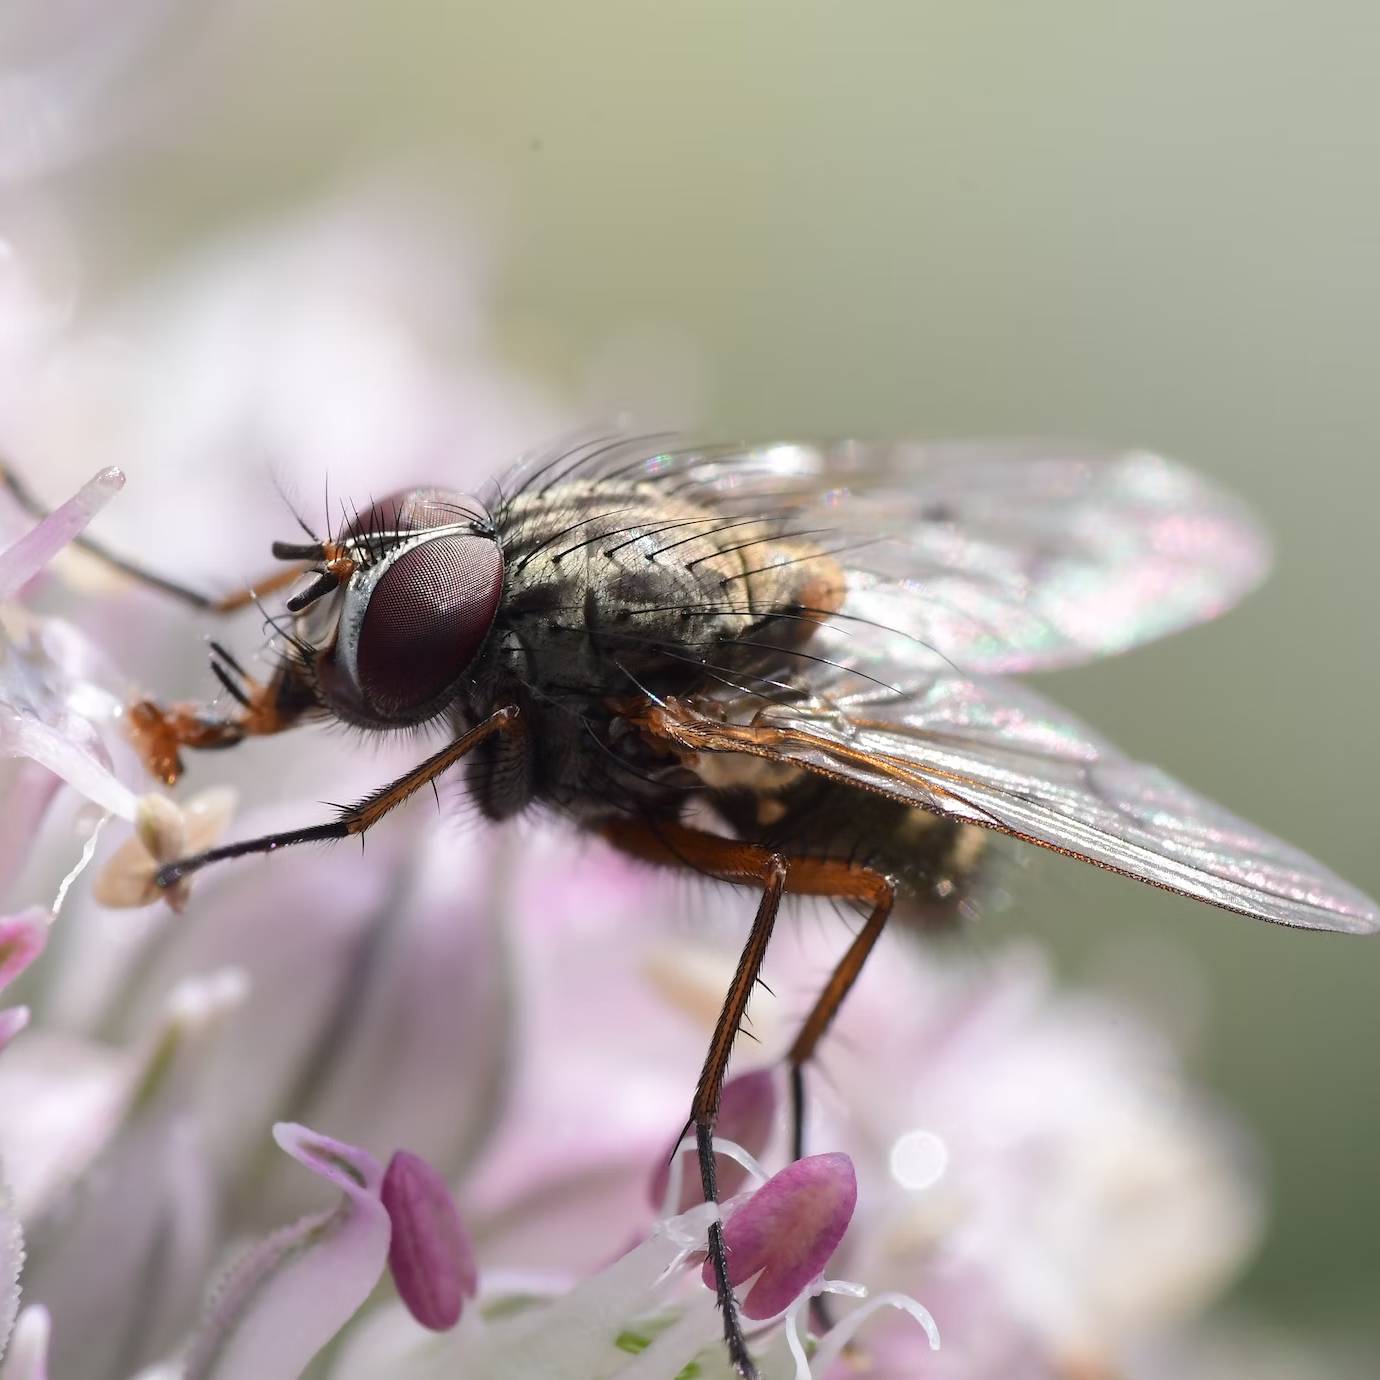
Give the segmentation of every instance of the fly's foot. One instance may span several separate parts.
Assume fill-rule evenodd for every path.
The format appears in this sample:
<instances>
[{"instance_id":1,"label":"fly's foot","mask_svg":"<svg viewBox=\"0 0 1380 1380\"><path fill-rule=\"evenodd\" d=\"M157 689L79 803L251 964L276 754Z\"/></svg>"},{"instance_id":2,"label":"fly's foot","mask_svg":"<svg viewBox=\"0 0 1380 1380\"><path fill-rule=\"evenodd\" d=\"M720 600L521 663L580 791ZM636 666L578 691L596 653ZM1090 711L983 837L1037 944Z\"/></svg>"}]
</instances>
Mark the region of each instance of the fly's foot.
<instances>
[{"instance_id":1,"label":"fly's foot","mask_svg":"<svg viewBox=\"0 0 1380 1380\"><path fill-rule=\"evenodd\" d=\"M185 769L178 749L190 741L188 706L176 706L166 710L151 700L142 700L129 705L126 716L127 735L148 772L165 785L174 786Z\"/></svg>"}]
</instances>

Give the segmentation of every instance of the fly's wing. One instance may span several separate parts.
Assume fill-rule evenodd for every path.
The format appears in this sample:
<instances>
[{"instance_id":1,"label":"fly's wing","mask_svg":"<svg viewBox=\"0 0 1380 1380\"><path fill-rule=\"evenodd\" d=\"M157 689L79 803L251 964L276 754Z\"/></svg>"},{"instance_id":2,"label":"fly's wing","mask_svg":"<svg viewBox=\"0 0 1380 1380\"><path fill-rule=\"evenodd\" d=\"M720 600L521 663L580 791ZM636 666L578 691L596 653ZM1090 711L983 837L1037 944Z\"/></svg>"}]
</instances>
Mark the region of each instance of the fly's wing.
<instances>
[{"instance_id":1,"label":"fly's wing","mask_svg":"<svg viewBox=\"0 0 1380 1380\"><path fill-rule=\"evenodd\" d=\"M1147 453L1101 452L1074 445L1031 441L694 447L610 436L530 459L503 486L511 492L572 477L646 482L735 518L760 513L776 536L802 533L849 571L850 590L868 605L867 616L897 629L967 673L1009 673L1067 666L1120 651L1219 615L1258 583L1268 566L1268 546L1245 507L1179 464ZM770 545L761 542L763 567L772 564Z\"/></svg>"},{"instance_id":2,"label":"fly's wing","mask_svg":"<svg viewBox=\"0 0 1380 1380\"><path fill-rule=\"evenodd\" d=\"M1103 454L1057 444L1024 442L699 448L614 438L531 462L504 487L520 491L570 478L645 482L734 518L759 515L776 536L804 532L849 569L846 602L798 649L781 646L778 671L730 690L726 679L702 714L685 705L657 705L648 715L653 732L694 751L748 752L804 767L974 825L986 827L1233 911L1292 926L1366 933L1379 929L1375 904L1302 853L1204 800L1153 767L1134 763L1078 720L1010 682L975 674L1062 666L1118 651L1217 615L1258 582L1267 566L1266 544L1242 506L1179 465L1145 453ZM764 567L774 561L770 541L756 541Z\"/></svg>"},{"instance_id":3,"label":"fly's wing","mask_svg":"<svg viewBox=\"0 0 1380 1380\"><path fill-rule=\"evenodd\" d=\"M692 749L750 752L803 767L973 825L985 827L1226 909L1284 925L1361 934L1380 930L1376 904L1305 854L1202 798L1155 767L1134 762L1071 715L1011 681L969 679L944 670L919 673L876 656L861 658L875 680L864 681L844 666L836 672L840 693L795 705L722 703L714 717L698 718L678 705L660 713L668 736ZM886 673L901 684L888 688L879 683Z\"/></svg>"},{"instance_id":4,"label":"fly's wing","mask_svg":"<svg viewBox=\"0 0 1380 1380\"><path fill-rule=\"evenodd\" d=\"M1148 453L1099 454L1066 447L971 444L893 448L887 467L917 477L916 489L879 490L872 501L894 506L895 539L860 553L861 569L849 585L868 602L870 617L907 631L964 671L991 674L1052 669L1110 655L1221 615L1261 581L1269 565L1268 544L1244 506L1179 464Z\"/></svg>"}]
</instances>

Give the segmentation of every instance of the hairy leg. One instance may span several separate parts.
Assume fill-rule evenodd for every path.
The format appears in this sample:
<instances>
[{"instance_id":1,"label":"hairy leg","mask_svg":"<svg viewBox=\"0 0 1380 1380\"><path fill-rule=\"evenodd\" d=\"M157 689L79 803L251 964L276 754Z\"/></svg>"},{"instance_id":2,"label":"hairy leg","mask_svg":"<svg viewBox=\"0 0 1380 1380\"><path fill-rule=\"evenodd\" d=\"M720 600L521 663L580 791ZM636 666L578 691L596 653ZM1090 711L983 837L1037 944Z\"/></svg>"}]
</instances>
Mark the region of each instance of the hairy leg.
<instances>
[{"instance_id":1,"label":"hairy leg","mask_svg":"<svg viewBox=\"0 0 1380 1380\"><path fill-rule=\"evenodd\" d=\"M243 840L179 859L161 868L155 877L159 886L164 888L214 862L253 854L273 852L288 846L313 842L324 842L362 834L385 815L435 779L493 733L521 731L522 723L518 708L510 706L499 710L412 770L343 811L337 819L324 824Z\"/></svg>"}]
</instances>

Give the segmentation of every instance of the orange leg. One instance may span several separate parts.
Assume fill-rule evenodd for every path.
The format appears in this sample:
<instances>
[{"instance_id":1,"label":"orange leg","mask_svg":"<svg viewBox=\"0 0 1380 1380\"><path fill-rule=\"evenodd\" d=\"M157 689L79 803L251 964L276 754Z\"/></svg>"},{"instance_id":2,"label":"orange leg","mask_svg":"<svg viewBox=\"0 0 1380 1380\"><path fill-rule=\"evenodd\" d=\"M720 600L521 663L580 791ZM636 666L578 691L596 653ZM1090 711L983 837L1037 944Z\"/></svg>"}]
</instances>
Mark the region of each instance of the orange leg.
<instances>
[{"instance_id":1,"label":"orange leg","mask_svg":"<svg viewBox=\"0 0 1380 1380\"><path fill-rule=\"evenodd\" d=\"M276 734L294 726L315 703L315 697L302 671L291 664L280 668L266 684L251 680L232 660L230 664L240 675L233 679L217 660L212 662L213 670L240 706L228 715L207 705L184 701L165 707L146 699L131 704L127 713L127 734L150 773L167 785L175 784L184 770L180 749L212 750L235 746L247 737ZM213 649L228 660L228 655L213 642Z\"/></svg>"},{"instance_id":2,"label":"orange leg","mask_svg":"<svg viewBox=\"0 0 1380 1380\"><path fill-rule=\"evenodd\" d=\"M867 959L886 925L894 903L894 884L878 873L867 873L866 895L861 888L843 899L871 901L872 909L808 1014L788 1052L792 1100L792 1153L797 1160L804 1155L804 1068L858 978Z\"/></svg>"}]
</instances>

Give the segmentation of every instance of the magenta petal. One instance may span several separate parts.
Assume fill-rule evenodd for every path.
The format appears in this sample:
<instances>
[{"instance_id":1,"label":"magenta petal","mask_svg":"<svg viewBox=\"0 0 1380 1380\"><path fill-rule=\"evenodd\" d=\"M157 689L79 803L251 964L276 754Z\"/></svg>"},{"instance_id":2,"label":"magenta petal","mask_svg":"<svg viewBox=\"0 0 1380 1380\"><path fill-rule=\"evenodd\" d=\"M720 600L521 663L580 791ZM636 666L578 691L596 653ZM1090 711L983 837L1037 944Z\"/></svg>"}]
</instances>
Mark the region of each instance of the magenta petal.
<instances>
[{"instance_id":1,"label":"magenta petal","mask_svg":"<svg viewBox=\"0 0 1380 1380\"><path fill-rule=\"evenodd\" d=\"M393 1225L388 1261L400 1298L419 1323L435 1331L446 1331L459 1321L465 1298L475 1295L478 1285L477 1269L471 1245L444 1178L425 1159L406 1151L395 1152L383 1179L381 1199Z\"/></svg>"},{"instance_id":2,"label":"magenta petal","mask_svg":"<svg viewBox=\"0 0 1380 1380\"><path fill-rule=\"evenodd\" d=\"M761 1272L742 1303L743 1315L754 1320L770 1318L784 1311L823 1271L848 1226L856 1204L856 1180L851 1158L841 1152L802 1158L775 1175L724 1222L730 1282L735 1286ZM705 1262L703 1281L713 1288L712 1262Z\"/></svg>"},{"instance_id":3,"label":"magenta petal","mask_svg":"<svg viewBox=\"0 0 1380 1380\"><path fill-rule=\"evenodd\" d=\"M0 555L0 597L8 597L44 568L53 557L83 531L90 521L123 486L125 481L123 473L117 468L109 467L99 472L74 496L61 505Z\"/></svg>"},{"instance_id":4,"label":"magenta petal","mask_svg":"<svg viewBox=\"0 0 1380 1380\"><path fill-rule=\"evenodd\" d=\"M46 943L51 914L41 907L32 907L12 915L0 917L0 990L23 973L42 952Z\"/></svg>"},{"instance_id":5,"label":"magenta petal","mask_svg":"<svg viewBox=\"0 0 1380 1380\"><path fill-rule=\"evenodd\" d=\"M763 1068L736 1076L725 1083L715 1127L715 1136L733 1142L757 1158L764 1153L774 1127L777 1106L776 1077L772 1070ZM719 1154L715 1159L720 1200L726 1200L741 1190L748 1171L734 1159ZM698 1172L691 1155L687 1161L680 1202L671 1206L672 1214L684 1212L704 1201ZM657 1213L662 1212L669 1179L672 1144L660 1158L649 1185L650 1200Z\"/></svg>"}]
</instances>

